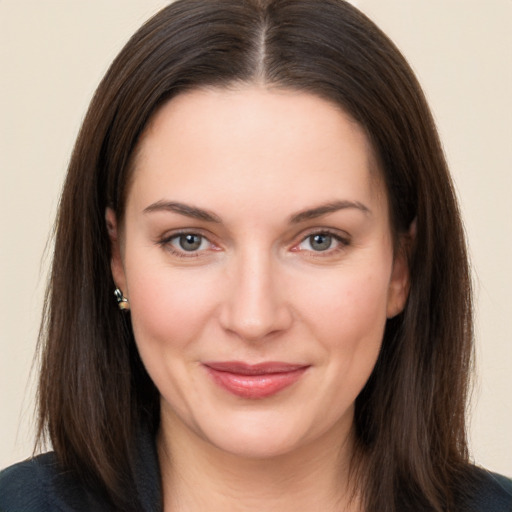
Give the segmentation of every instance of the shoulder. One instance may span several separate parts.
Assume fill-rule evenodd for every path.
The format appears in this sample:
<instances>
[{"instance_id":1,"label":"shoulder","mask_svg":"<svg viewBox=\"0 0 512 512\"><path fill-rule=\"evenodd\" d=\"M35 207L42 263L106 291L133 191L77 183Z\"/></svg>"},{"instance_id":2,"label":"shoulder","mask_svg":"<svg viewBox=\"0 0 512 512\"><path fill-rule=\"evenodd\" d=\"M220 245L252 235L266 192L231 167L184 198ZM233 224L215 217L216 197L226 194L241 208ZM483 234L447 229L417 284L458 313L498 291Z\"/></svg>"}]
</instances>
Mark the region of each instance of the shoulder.
<instances>
[{"instance_id":1,"label":"shoulder","mask_svg":"<svg viewBox=\"0 0 512 512\"><path fill-rule=\"evenodd\" d=\"M77 512L89 510L107 510L91 493L86 491L80 483L68 472L62 469L58 463L54 453L47 453L19 463L0 471L0 511L5 512Z\"/></svg>"},{"instance_id":2,"label":"shoulder","mask_svg":"<svg viewBox=\"0 0 512 512\"><path fill-rule=\"evenodd\" d=\"M512 480L502 475L496 474L481 468L473 467L471 473L471 477L463 487L463 493L466 497L466 507L463 509L468 512L512 512Z\"/></svg>"},{"instance_id":3,"label":"shoulder","mask_svg":"<svg viewBox=\"0 0 512 512\"><path fill-rule=\"evenodd\" d=\"M47 492L48 483L51 479L52 467L56 464L54 455L50 453L13 465L5 469L0 472L0 509L7 512L16 510L23 511L38 510L42 511L51 510L52 506L50 502L51 498Z\"/></svg>"}]
</instances>

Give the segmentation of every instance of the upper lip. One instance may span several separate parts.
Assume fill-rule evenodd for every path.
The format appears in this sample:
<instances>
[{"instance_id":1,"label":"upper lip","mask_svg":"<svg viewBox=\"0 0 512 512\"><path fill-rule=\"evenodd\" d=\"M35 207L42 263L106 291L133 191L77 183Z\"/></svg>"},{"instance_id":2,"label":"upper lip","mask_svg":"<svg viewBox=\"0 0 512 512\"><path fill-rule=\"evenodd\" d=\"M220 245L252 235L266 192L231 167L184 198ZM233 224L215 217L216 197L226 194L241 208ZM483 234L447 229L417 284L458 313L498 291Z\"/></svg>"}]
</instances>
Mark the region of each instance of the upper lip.
<instances>
[{"instance_id":1,"label":"upper lip","mask_svg":"<svg viewBox=\"0 0 512 512\"><path fill-rule=\"evenodd\" d=\"M209 368L218 371L242 375L259 375L290 372L305 368L310 365L288 363L275 361L264 362L255 364L251 364L238 361L227 361L223 362L204 362L203 364Z\"/></svg>"}]
</instances>

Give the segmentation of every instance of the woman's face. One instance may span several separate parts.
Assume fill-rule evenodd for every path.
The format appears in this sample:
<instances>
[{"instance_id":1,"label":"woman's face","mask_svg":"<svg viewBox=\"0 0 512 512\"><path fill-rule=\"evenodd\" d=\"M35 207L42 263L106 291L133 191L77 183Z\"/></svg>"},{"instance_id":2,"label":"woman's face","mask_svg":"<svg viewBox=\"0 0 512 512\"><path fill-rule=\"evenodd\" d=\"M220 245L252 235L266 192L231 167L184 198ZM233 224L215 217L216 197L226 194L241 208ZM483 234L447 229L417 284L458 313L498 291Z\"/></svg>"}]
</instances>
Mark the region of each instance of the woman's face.
<instances>
[{"instance_id":1,"label":"woman's face","mask_svg":"<svg viewBox=\"0 0 512 512\"><path fill-rule=\"evenodd\" d=\"M363 129L328 101L305 93L246 86L234 90L218 89L197 90L177 96L158 111L140 142L122 228L117 231L114 214L107 210L113 244L112 267L115 281L129 300L135 338L142 360L161 395L162 427L238 455L264 457L286 453L323 439L343 439L352 427L355 400L373 370L380 348L386 319L402 310L407 293L408 274L403 256L394 257L386 193Z\"/></svg>"}]
</instances>

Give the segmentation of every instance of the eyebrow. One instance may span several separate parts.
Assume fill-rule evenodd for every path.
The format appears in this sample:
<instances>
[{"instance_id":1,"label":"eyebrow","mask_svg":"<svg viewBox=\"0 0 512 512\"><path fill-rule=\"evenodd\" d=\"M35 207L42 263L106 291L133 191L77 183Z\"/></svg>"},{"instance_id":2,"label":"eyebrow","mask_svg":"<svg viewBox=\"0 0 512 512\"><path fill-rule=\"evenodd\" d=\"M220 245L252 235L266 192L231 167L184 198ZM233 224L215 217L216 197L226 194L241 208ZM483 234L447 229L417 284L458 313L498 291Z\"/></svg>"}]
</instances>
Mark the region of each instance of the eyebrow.
<instances>
[{"instance_id":1,"label":"eyebrow","mask_svg":"<svg viewBox=\"0 0 512 512\"><path fill-rule=\"evenodd\" d=\"M177 213L185 216L204 221L218 223L222 223L221 218L217 215L210 211L175 201L160 200L145 208L142 212L147 213L166 211ZM357 209L368 215L371 214L371 210L363 204L357 201L340 200L320 205L316 207L304 210L292 215L289 219L290 224L295 224L320 217L327 214L346 209Z\"/></svg>"},{"instance_id":2,"label":"eyebrow","mask_svg":"<svg viewBox=\"0 0 512 512\"><path fill-rule=\"evenodd\" d=\"M160 200L147 207L143 210L144 213L148 213L165 211L177 213L189 217L204 221L218 223L222 222L220 218L215 214L207 210L182 203L173 201Z\"/></svg>"},{"instance_id":3,"label":"eyebrow","mask_svg":"<svg viewBox=\"0 0 512 512\"><path fill-rule=\"evenodd\" d=\"M367 215L371 215L371 210L363 204L358 201L341 200L327 203L313 208L304 210L291 216L290 219L290 223L295 224L308 220L317 218L327 214L346 209L356 209L361 211Z\"/></svg>"}]
</instances>

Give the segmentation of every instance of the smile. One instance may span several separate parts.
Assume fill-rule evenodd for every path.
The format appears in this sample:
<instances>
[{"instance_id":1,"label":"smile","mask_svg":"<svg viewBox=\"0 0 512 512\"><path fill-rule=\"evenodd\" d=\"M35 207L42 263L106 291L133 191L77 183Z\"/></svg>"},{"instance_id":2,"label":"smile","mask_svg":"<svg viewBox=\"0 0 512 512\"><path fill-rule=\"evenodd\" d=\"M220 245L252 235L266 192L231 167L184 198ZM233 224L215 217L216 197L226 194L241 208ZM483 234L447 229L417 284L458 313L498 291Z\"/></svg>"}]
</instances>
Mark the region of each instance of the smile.
<instances>
[{"instance_id":1,"label":"smile","mask_svg":"<svg viewBox=\"0 0 512 512\"><path fill-rule=\"evenodd\" d=\"M251 365L241 362L231 361L233 362L208 362L202 363L215 383L232 394L245 399L262 399L271 396L292 385L302 377L309 366L305 365L297 365L279 362L270 362Z\"/></svg>"}]
</instances>

